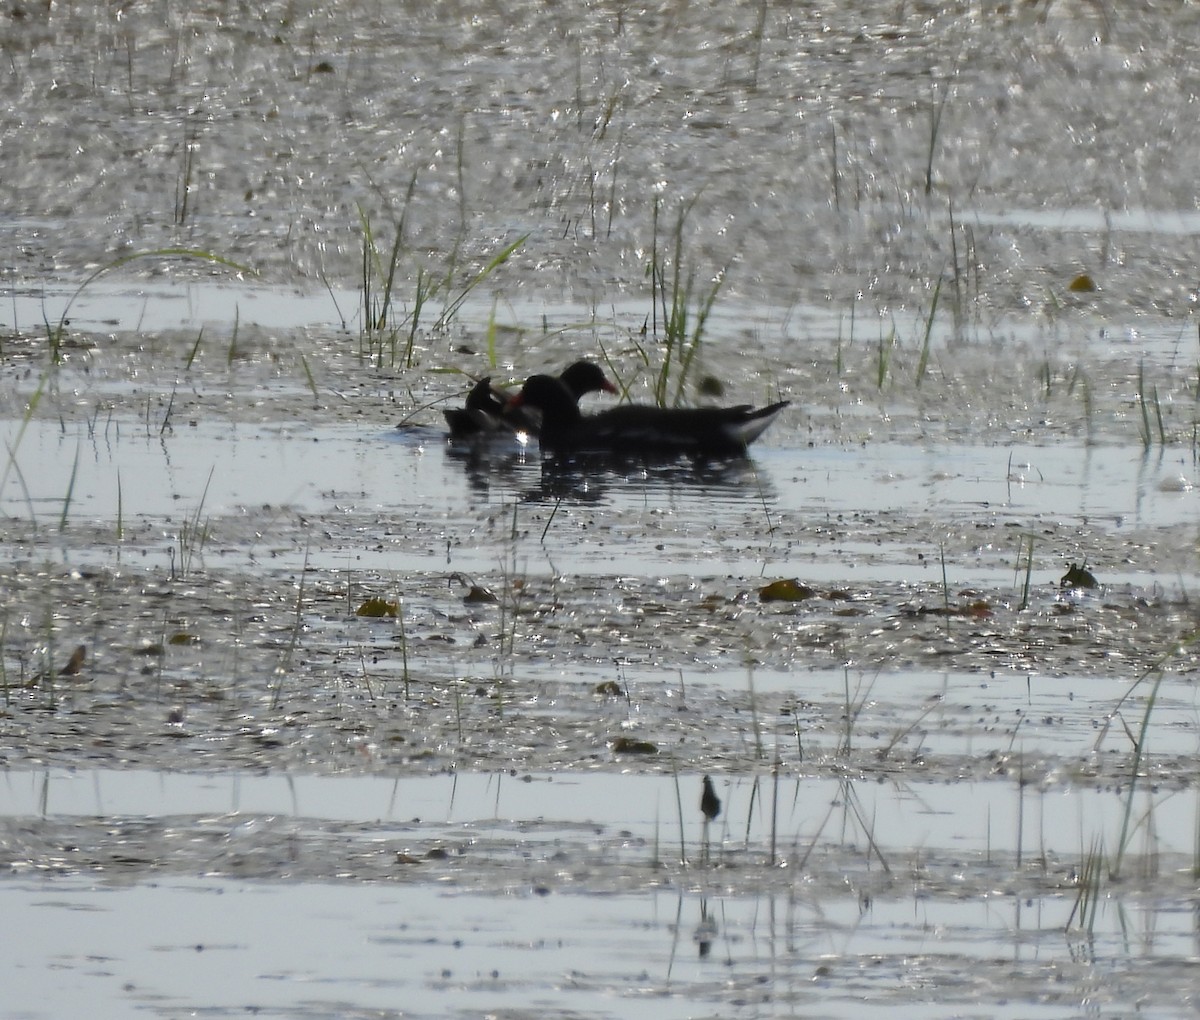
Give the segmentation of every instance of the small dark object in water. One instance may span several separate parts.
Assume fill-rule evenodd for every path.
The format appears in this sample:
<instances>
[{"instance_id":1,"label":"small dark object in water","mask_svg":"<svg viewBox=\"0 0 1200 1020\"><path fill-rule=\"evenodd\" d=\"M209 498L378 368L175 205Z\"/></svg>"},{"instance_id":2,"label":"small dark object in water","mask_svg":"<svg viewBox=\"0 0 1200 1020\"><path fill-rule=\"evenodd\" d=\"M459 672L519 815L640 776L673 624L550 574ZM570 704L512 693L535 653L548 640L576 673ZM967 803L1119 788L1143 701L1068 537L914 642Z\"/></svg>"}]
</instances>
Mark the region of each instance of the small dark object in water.
<instances>
[{"instance_id":1,"label":"small dark object in water","mask_svg":"<svg viewBox=\"0 0 1200 1020\"><path fill-rule=\"evenodd\" d=\"M1099 587L1099 582L1087 567L1085 562L1082 566L1071 563L1068 570L1060 580L1060 588L1086 588L1093 589Z\"/></svg>"},{"instance_id":2,"label":"small dark object in water","mask_svg":"<svg viewBox=\"0 0 1200 1020\"><path fill-rule=\"evenodd\" d=\"M721 802L716 794L710 777L706 775L703 779L703 790L700 802L700 808L707 822L717 818L721 809Z\"/></svg>"},{"instance_id":3,"label":"small dark object in water","mask_svg":"<svg viewBox=\"0 0 1200 1020\"><path fill-rule=\"evenodd\" d=\"M759 409L746 404L732 407L668 408L629 404L584 417L562 381L543 374L528 378L520 393L510 401L509 407L532 406L541 412L543 423L538 437L543 450L555 453L643 454L744 455L749 444L759 436L789 402L781 401Z\"/></svg>"},{"instance_id":4,"label":"small dark object in water","mask_svg":"<svg viewBox=\"0 0 1200 1020\"><path fill-rule=\"evenodd\" d=\"M658 753L658 747L652 742L623 736L615 739L612 744L613 753L624 754L639 754L650 755Z\"/></svg>"}]
</instances>

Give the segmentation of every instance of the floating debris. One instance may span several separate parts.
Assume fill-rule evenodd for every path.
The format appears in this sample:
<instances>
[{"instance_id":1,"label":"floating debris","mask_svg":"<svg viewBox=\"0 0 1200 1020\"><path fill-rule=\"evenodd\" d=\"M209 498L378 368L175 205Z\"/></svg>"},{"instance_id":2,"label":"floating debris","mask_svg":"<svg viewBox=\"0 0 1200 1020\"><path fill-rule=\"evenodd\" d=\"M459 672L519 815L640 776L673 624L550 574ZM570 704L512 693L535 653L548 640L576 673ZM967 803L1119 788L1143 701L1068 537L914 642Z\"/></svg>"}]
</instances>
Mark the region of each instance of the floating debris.
<instances>
[{"instance_id":1,"label":"floating debris","mask_svg":"<svg viewBox=\"0 0 1200 1020\"><path fill-rule=\"evenodd\" d=\"M397 617L399 609L397 602L377 597L366 599L356 611L356 616L371 618Z\"/></svg>"},{"instance_id":2,"label":"floating debris","mask_svg":"<svg viewBox=\"0 0 1200 1020\"><path fill-rule=\"evenodd\" d=\"M789 601L794 602L801 601L811 598L817 594L816 590L808 586L800 584L796 579L780 579L772 582L760 588L758 592L760 601L766 602L775 601Z\"/></svg>"}]
</instances>

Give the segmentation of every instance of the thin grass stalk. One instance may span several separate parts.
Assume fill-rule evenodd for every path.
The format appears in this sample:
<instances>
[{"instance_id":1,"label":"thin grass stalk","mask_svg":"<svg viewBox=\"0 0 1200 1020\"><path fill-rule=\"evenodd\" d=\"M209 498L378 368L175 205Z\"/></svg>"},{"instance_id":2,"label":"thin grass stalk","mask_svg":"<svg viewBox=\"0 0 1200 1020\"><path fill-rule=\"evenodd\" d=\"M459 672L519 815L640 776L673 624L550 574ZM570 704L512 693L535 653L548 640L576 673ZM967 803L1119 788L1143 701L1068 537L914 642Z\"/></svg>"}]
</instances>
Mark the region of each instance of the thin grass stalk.
<instances>
[{"instance_id":1,"label":"thin grass stalk","mask_svg":"<svg viewBox=\"0 0 1200 1020\"><path fill-rule=\"evenodd\" d=\"M1196 808L1195 812L1196 824L1193 849L1193 856L1192 875L1193 879L1200 879L1200 791L1198 791ZM2 651L4 643L4 634L0 631L0 651ZM0 671L3 671L3 658L0 654ZM4 630L7 630L7 614L4 621ZM5 674L5 688L7 701L7 680Z\"/></svg>"},{"instance_id":2,"label":"thin grass stalk","mask_svg":"<svg viewBox=\"0 0 1200 1020\"><path fill-rule=\"evenodd\" d=\"M750 835L753 822L753 816L756 803L761 800L760 777L756 775L752 784L747 811L746 825L744 835L744 847L748 848L750 844Z\"/></svg>"},{"instance_id":3,"label":"thin grass stalk","mask_svg":"<svg viewBox=\"0 0 1200 1020\"><path fill-rule=\"evenodd\" d=\"M961 268L957 240L957 230L954 213L953 197L948 200L948 213L952 266L953 273L952 278L954 289L954 307L955 335L961 338L964 318L963 276Z\"/></svg>"},{"instance_id":4,"label":"thin grass stalk","mask_svg":"<svg viewBox=\"0 0 1200 1020\"><path fill-rule=\"evenodd\" d=\"M191 519L186 519L180 533L180 560L181 576L187 577L195 555L202 549L207 533L207 525L201 530L200 520L215 469L215 465L210 470L200 501Z\"/></svg>"},{"instance_id":5,"label":"thin grass stalk","mask_svg":"<svg viewBox=\"0 0 1200 1020\"><path fill-rule=\"evenodd\" d=\"M8 615L7 609L0 624L0 687L3 691L4 703L6 707L11 706L11 689L6 666Z\"/></svg>"},{"instance_id":6,"label":"thin grass stalk","mask_svg":"<svg viewBox=\"0 0 1200 1020\"><path fill-rule=\"evenodd\" d=\"M896 331L894 325L886 338L882 332L880 334L877 358L877 389L882 390L888 373L892 352L896 342Z\"/></svg>"},{"instance_id":7,"label":"thin grass stalk","mask_svg":"<svg viewBox=\"0 0 1200 1020\"><path fill-rule=\"evenodd\" d=\"M468 226L468 202L465 171L465 114L459 116L456 144L456 173L458 197L459 229L459 237L465 239Z\"/></svg>"},{"instance_id":8,"label":"thin grass stalk","mask_svg":"<svg viewBox=\"0 0 1200 1020\"><path fill-rule=\"evenodd\" d=\"M319 399L319 396L316 383L307 358L302 352L300 356L301 365L304 372L307 385L315 400Z\"/></svg>"},{"instance_id":9,"label":"thin grass stalk","mask_svg":"<svg viewBox=\"0 0 1200 1020\"><path fill-rule=\"evenodd\" d=\"M88 275L76 288L69 299L59 319L58 330L64 329L74 303L89 285L101 276L138 260L148 258L178 258L193 259L219 265L247 275L258 275L256 270L225 257L201 250L178 247L168 247L158 249L135 252L121 256L101 266Z\"/></svg>"},{"instance_id":10,"label":"thin grass stalk","mask_svg":"<svg viewBox=\"0 0 1200 1020\"><path fill-rule=\"evenodd\" d=\"M200 327L196 340L191 349L185 361L185 371L190 371L197 355L200 347L204 332L204 328Z\"/></svg>"},{"instance_id":11,"label":"thin grass stalk","mask_svg":"<svg viewBox=\"0 0 1200 1020\"><path fill-rule=\"evenodd\" d=\"M747 667L748 681L748 688L750 703L756 753L756 759L762 760L764 753L757 707L753 677L753 665L749 663Z\"/></svg>"},{"instance_id":12,"label":"thin grass stalk","mask_svg":"<svg viewBox=\"0 0 1200 1020\"><path fill-rule=\"evenodd\" d=\"M1019 612L1028 609L1031 584L1031 578L1033 562L1033 555L1035 539L1033 534L1019 537L1018 556L1018 569L1020 564L1020 555L1026 540L1028 541L1028 549L1026 561L1026 567L1021 601L1018 607Z\"/></svg>"},{"instance_id":13,"label":"thin grass stalk","mask_svg":"<svg viewBox=\"0 0 1200 1020\"><path fill-rule=\"evenodd\" d=\"M232 329L231 336L226 358L227 366L231 365L238 355L237 345L240 319L240 306L235 304L235 317Z\"/></svg>"},{"instance_id":14,"label":"thin grass stalk","mask_svg":"<svg viewBox=\"0 0 1200 1020\"><path fill-rule=\"evenodd\" d=\"M890 874L891 869L874 836L874 825L867 820L860 801L851 780L843 780L841 784L844 791L844 801L849 807L862 830L867 841L869 851L873 853L886 873Z\"/></svg>"},{"instance_id":15,"label":"thin grass stalk","mask_svg":"<svg viewBox=\"0 0 1200 1020\"><path fill-rule=\"evenodd\" d=\"M655 403L665 407L668 381L675 350L682 342L687 330L687 300L691 287L690 279L682 292L682 249L683 227L686 209L682 207L676 223L674 239L674 253L671 278L671 297L669 310L664 306L665 351L655 388Z\"/></svg>"},{"instance_id":16,"label":"thin grass stalk","mask_svg":"<svg viewBox=\"0 0 1200 1020\"><path fill-rule=\"evenodd\" d=\"M54 707L56 703L56 694L54 660L54 651L53 610L49 606L45 615L46 625L45 642L43 660L44 667L40 685L43 691L48 695L50 707Z\"/></svg>"},{"instance_id":17,"label":"thin grass stalk","mask_svg":"<svg viewBox=\"0 0 1200 1020\"><path fill-rule=\"evenodd\" d=\"M1016 837L1016 865L1019 870L1022 864L1023 856L1024 810L1024 801L1026 785L1024 774L1024 760L1022 755L1019 762L1018 779L1017 777L1018 791Z\"/></svg>"},{"instance_id":18,"label":"thin grass stalk","mask_svg":"<svg viewBox=\"0 0 1200 1020\"><path fill-rule=\"evenodd\" d=\"M777 754L772 771L773 775L772 798L772 811L770 837L770 855L769 860L771 868L775 866L777 861L778 804L778 794L780 774L780 762Z\"/></svg>"},{"instance_id":19,"label":"thin grass stalk","mask_svg":"<svg viewBox=\"0 0 1200 1020\"><path fill-rule=\"evenodd\" d=\"M171 427L171 420L174 402L177 390L177 384L173 384L171 393L158 433L160 437L164 436Z\"/></svg>"},{"instance_id":20,"label":"thin grass stalk","mask_svg":"<svg viewBox=\"0 0 1200 1020\"><path fill-rule=\"evenodd\" d=\"M1081 865L1078 884L1079 890L1064 929L1070 931L1077 916L1080 930L1086 932L1089 936L1093 935L1100 897L1100 885L1103 863L1103 840L1099 837L1094 837L1088 850L1085 854Z\"/></svg>"},{"instance_id":21,"label":"thin grass stalk","mask_svg":"<svg viewBox=\"0 0 1200 1020\"><path fill-rule=\"evenodd\" d=\"M1126 701L1132 697L1147 678L1165 668L1168 661L1200 640L1200 630L1195 630L1182 637L1177 645L1161 656L1152 664L1146 668L1121 696L1107 714L1094 743L1094 747L1097 751L1105 739L1114 719L1119 713Z\"/></svg>"},{"instance_id":22,"label":"thin grass stalk","mask_svg":"<svg viewBox=\"0 0 1200 1020\"><path fill-rule=\"evenodd\" d=\"M498 299L494 297L489 315L486 332L486 351L489 368L494 371L497 367L497 352L496 348L497 330L497 324L496 315Z\"/></svg>"},{"instance_id":23,"label":"thin grass stalk","mask_svg":"<svg viewBox=\"0 0 1200 1020\"><path fill-rule=\"evenodd\" d=\"M370 338L375 329L371 288L375 277L372 271L372 256L374 252L374 244L371 223L363 207L359 203L358 210L362 235L360 281L362 293L362 321L365 335L368 339L368 355L371 351Z\"/></svg>"},{"instance_id":24,"label":"thin grass stalk","mask_svg":"<svg viewBox=\"0 0 1200 1020\"><path fill-rule=\"evenodd\" d=\"M809 858L815 849L817 841L832 817L838 803L836 798L830 800L824 816L818 826L804 853L795 864L799 872L803 872Z\"/></svg>"},{"instance_id":25,"label":"thin grass stalk","mask_svg":"<svg viewBox=\"0 0 1200 1020\"><path fill-rule=\"evenodd\" d=\"M721 270L696 316L696 323L680 366L673 405L677 407L681 405L686 382L700 348L705 326L717 297L726 277L726 270Z\"/></svg>"},{"instance_id":26,"label":"thin grass stalk","mask_svg":"<svg viewBox=\"0 0 1200 1020\"><path fill-rule=\"evenodd\" d=\"M940 131L940 126L945 107L948 100L950 91L948 87L943 92L941 99L931 106L931 112L929 142L927 156L925 182L925 195L931 194L932 188L932 169L937 142ZM932 89L935 93L936 99L936 83L932 83Z\"/></svg>"},{"instance_id":27,"label":"thin grass stalk","mask_svg":"<svg viewBox=\"0 0 1200 1020\"><path fill-rule=\"evenodd\" d=\"M289 669L298 643L303 620L303 601L311 546L307 546L298 586L294 622L288 646L280 663L276 668L278 678L272 694L271 705L272 711L278 708L284 677Z\"/></svg>"},{"instance_id":28,"label":"thin grass stalk","mask_svg":"<svg viewBox=\"0 0 1200 1020\"><path fill-rule=\"evenodd\" d=\"M175 223L178 227L186 224L189 210L189 200L194 170L194 153L196 146L197 130L194 124L185 124L185 131L183 149L183 165L182 178L176 185Z\"/></svg>"},{"instance_id":29,"label":"thin grass stalk","mask_svg":"<svg viewBox=\"0 0 1200 1020\"><path fill-rule=\"evenodd\" d=\"M921 710L918 714L908 725L899 727L894 731L890 740L875 752L880 760L886 760L900 743L908 737L932 712L942 704L940 700L930 700Z\"/></svg>"},{"instance_id":30,"label":"thin grass stalk","mask_svg":"<svg viewBox=\"0 0 1200 1020\"><path fill-rule=\"evenodd\" d=\"M651 284L651 336L658 336L658 309L660 300L662 300L661 293L662 282L659 271L658 246L658 230L660 199L655 194L652 210L652 240L650 264ZM1200 381L1198 381L1198 391L1200 391ZM665 304L663 310L665 322Z\"/></svg>"},{"instance_id":31,"label":"thin grass stalk","mask_svg":"<svg viewBox=\"0 0 1200 1020\"><path fill-rule=\"evenodd\" d=\"M60 531L65 531L67 526L67 522L79 465L80 450L78 443L72 469L69 479L67 492L64 498L62 510L60 517Z\"/></svg>"},{"instance_id":32,"label":"thin grass stalk","mask_svg":"<svg viewBox=\"0 0 1200 1020\"><path fill-rule=\"evenodd\" d=\"M414 363L416 341L421 315L425 305L434 292L436 288L423 267L418 267L417 278L412 311L409 316L409 330L402 361L406 369L411 369Z\"/></svg>"},{"instance_id":33,"label":"thin grass stalk","mask_svg":"<svg viewBox=\"0 0 1200 1020\"><path fill-rule=\"evenodd\" d=\"M16 461L16 454L45 391L47 380L54 367L53 360L39 376L38 384L27 404L12 446L5 442L5 447L8 454L3 471L0 475L0 492L4 488L10 472L16 470L20 476L20 468ZM26 488L26 497L29 504L31 519L34 519L33 508Z\"/></svg>"},{"instance_id":34,"label":"thin grass stalk","mask_svg":"<svg viewBox=\"0 0 1200 1020\"><path fill-rule=\"evenodd\" d=\"M121 477L119 467L116 474L117 502L116 539L119 544L124 540L123 516L123 501Z\"/></svg>"},{"instance_id":35,"label":"thin grass stalk","mask_svg":"<svg viewBox=\"0 0 1200 1020\"><path fill-rule=\"evenodd\" d=\"M1138 379L1138 395L1141 414L1141 436L1144 447L1148 449L1152 441L1152 435L1150 426L1149 413L1145 389L1145 367L1144 358L1139 362Z\"/></svg>"},{"instance_id":36,"label":"thin grass stalk","mask_svg":"<svg viewBox=\"0 0 1200 1020\"><path fill-rule=\"evenodd\" d=\"M1160 445L1166 446L1167 438L1161 405L1156 384L1153 388L1153 402Z\"/></svg>"},{"instance_id":37,"label":"thin grass stalk","mask_svg":"<svg viewBox=\"0 0 1200 1020\"><path fill-rule=\"evenodd\" d=\"M407 649L406 633L402 598L397 597L397 620L400 637L400 647L402 659L402 677L404 688L404 695L406 703L410 698L410 678Z\"/></svg>"},{"instance_id":38,"label":"thin grass stalk","mask_svg":"<svg viewBox=\"0 0 1200 1020\"><path fill-rule=\"evenodd\" d=\"M557 498L554 506L547 520L540 538L540 543L544 544L547 535L551 525L562 503L563 498L560 494Z\"/></svg>"},{"instance_id":39,"label":"thin grass stalk","mask_svg":"<svg viewBox=\"0 0 1200 1020\"><path fill-rule=\"evenodd\" d=\"M1089 446L1093 445L1094 439L1093 429L1094 425L1094 402L1090 382L1084 378L1081 385L1081 400L1085 417L1085 421L1087 436L1087 442Z\"/></svg>"},{"instance_id":40,"label":"thin grass stalk","mask_svg":"<svg viewBox=\"0 0 1200 1020\"><path fill-rule=\"evenodd\" d=\"M611 239L613 218L615 214L616 196L620 162L620 152L623 139L624 128L618 136L612 161L612 167L610 175L606 220L606 239ZM0 348L0 357L4 353Z\"/></svg>"},{"instance_id":41,"label":"thin grass stalk","mask_svg":"<svg viewBox=\"0 0 1200 1020\"><path fill-rule=\"evenodd\" d=\"M851 752L852 732L854 718L849 688L849 669L844 668L844 700L845 734L842 751L844 756L849 757Z\"/></svg>"},{"instance_id":42,"label":"thin grass stalk","mask_svg":"<svg viewBox=\"0 0 1200 1020\"><path fill-rule=\"evenodd\" d=\"M919 389L925 375L930 355L932 331L942 285L942 279L940 275L933 293L930 309L926 320L922 346L916 374L915 386Z\"/></svg>"},{"instance_id":43,"label":"thin grass stalk","mask_svg":"<svg viewBox=\"0 0 1200 1020\"><path fill-rule=\"evenodd\" d=\"M680 862L683 867L687 865L685 830L681 788L677 765L673 755L671 762L677 806L677 811L679 822Z\"/></svg>"},{"instance_id":44,"label":"thin grass stalk","mask_svg":"<svg viewBox=\"0 0 1200 1020\"><path fill-rule=\"evenodd\" d=\"M768 0L759 0L755 26L752 35L754 47L751 76L751 87L757 90L762 51L768 7Z\"/></svg>"},{"instance_id":45,"label":"thin grass stalk","mask_svg":"<svg viewBox=\"0 0 1200 1020\"><path fill-rule=\"evenodd\" d=\"M525 233L505 247L496 255L473 277L460 290L456 297L446 304L434 328L445 328L455 316L472 292L496 270L502 266L524 245L529 235Z\"/></svg>"},{"instance_id":46,"label":"thin grass stalk","mask_svg":"<svg viewBox=\"0 0 1200 1020\"><path fill-rule=\"evenodd\" d=\"M392 294L394 289L396 272L403 247L402 232L398 229L389 255L387 272L383 282L384 287L380 303L380 314L375 327L381 330L387 326L391 319ZM393 364L395 359L393 350ZM382 343L380 353L382 354Z\"/></svg>"},{"instance_id":47,"label":"thin grass stalk","mask_svg":"<svg viewBox=\"0 0 1200 1020\"><path fill-rule=\"evenodd\" d=\"M1142 717L1132 759L1120 834L1112 867L1109 873L1110 878L1114 880L1118 879L1128 845L1130 825L1141 763L1145 755L1150 721L1160 688L1166 675L1165 668L1160 665L1155 680L1151 685Z\"/></svg>"}]
</instances>

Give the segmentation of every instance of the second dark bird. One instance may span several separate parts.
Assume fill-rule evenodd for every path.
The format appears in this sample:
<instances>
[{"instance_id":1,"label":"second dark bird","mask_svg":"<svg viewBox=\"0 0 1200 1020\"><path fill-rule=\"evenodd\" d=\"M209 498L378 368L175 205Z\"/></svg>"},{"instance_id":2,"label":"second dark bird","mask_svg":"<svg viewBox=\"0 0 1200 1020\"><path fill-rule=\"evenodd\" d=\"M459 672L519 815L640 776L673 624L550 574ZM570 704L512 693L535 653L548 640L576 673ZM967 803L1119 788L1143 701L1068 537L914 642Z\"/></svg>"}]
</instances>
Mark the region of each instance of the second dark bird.
<instances>
[{"instance_id":1,"label":"second dark bird","mask_svg":"<svg viewBox=\"0 0 1200 1020\"><path fill-rule=\"evenodd\" d=\"M510 395L492 388L489 378L485 377L477 382L468 395L463 408L450 408L443 411L452 438L464 438L501 432L526 431L537 433L541 423L541 414L538 409L510 407ZM562 372L558 379L576 405L580 398L594 392L619 393L618 389L606 377L602 369L593 362L582 360L574 363Z\"/></svg>"}]
</instances>

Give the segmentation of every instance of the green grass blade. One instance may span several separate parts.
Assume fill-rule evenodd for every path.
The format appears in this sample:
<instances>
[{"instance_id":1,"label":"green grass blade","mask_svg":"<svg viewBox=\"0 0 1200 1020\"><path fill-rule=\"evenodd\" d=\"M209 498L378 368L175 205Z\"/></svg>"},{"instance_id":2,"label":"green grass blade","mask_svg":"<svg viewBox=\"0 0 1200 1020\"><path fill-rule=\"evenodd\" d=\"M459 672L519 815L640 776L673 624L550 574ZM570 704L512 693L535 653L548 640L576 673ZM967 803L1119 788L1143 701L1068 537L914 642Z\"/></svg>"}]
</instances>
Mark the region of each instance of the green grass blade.
<instances>
[{"instance_id":1,"label":"green grass blade","mask_svg":"<svg viewBox=\"0 0 1200 1020\"><path fill-rule=\"evenodd\" d=\"M60 520L60 530L66 530L69 510L72 501L74 486L76 481L79 464L80 449L78 443L66 494L64 500Z\"/></svg>"},{"instance_id":2,"label":"green grass blade","mask_svg":"<svg viewBox=\"0 0 1200 1020\"><path fill-rule=\"evenodd\" d=\"M438 320L435 328L444 328L454 317L473 291L495 271L511 259L525 243L530 235L524 234L505 247L486 264L459 292L456 297L445 306Z\"/></svg>"},{"instance_id":3,"label":"green grass blade","mask_svg":"<svg viewBox=\"0 0 1200 1020\"><path fill-rule=\"evenodd\" d=\"M916 374L916 388L920 387L926 372L930 354L932 330L942 285L942 278L939 277L933 293L930 310L926 320L922 348Z\"/></svg>"}]
</instances>

